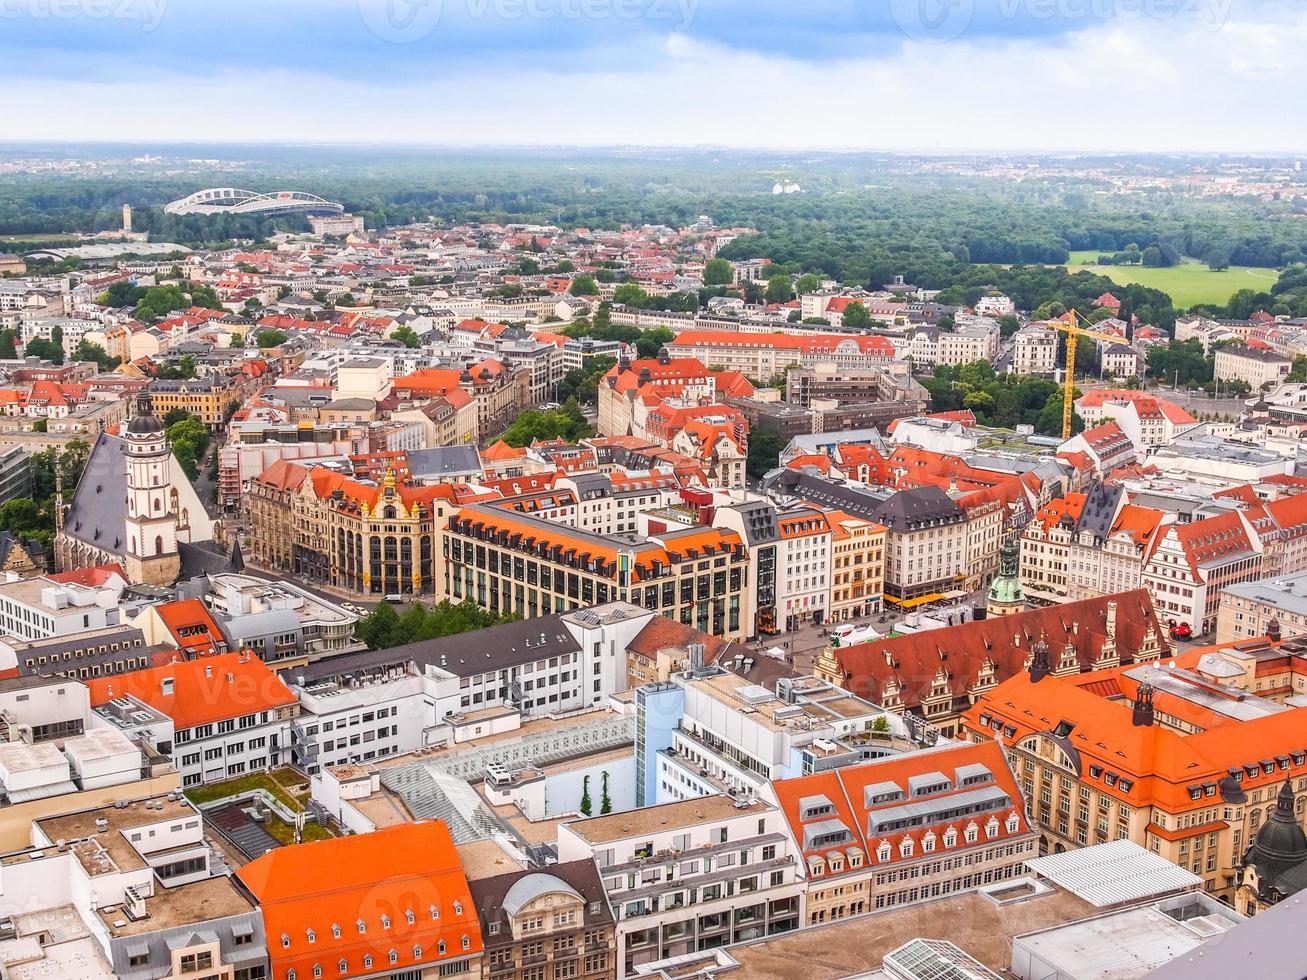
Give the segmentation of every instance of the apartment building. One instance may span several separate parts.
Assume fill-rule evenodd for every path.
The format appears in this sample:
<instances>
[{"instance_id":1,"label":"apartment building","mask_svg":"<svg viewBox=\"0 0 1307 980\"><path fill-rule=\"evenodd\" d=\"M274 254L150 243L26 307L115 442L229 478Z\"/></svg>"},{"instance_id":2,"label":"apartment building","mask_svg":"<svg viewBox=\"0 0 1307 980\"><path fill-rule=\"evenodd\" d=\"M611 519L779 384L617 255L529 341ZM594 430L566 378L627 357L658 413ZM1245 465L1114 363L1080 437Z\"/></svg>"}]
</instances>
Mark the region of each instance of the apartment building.
<instances>
[{"instance_id":1,"label":"apartment building","mask_svg":"<svg viewBox=\"0 0 1307 980\"><path fill-rule=\"evenodd\" d=\"M793 846L802 856L805 926L816 926L872 912L888 910L1007 881L1025 874L1025 860L1037 855L1037 838L1025 814L1019 785L999 745L950 744L906 755L774 782L769 793L785 815Z\"/></svg>"},{"instance_id":2,"label":"apartment building","mask_svg":"<svg viewBox=\"0 0 1307 980\"><path fill-rule=\"evenodd\" d=\"M935 346L935 363L955 367L979 361L994 362L997 358L1000 350L1001 330L997 321L988 318L960 316L953 331L942 331L938 333Z\"/></svg>"},{"instance_id":3,"label":"apartment building","mask_svg":"<svg viewBox=\"0 0 1307 980\"><path fill-rule=\"evenodd\" d=\"M295 694L258 658L241 652L217 655L87 681L91 706L96 709L97 724L118 729L133 738L142 738L162 755L171 758L186 788L276 767L290 761L291 723L299 711Z\"/></svg>"},{"instance_id":4,"label":"apartment building","mask_svg":"<svg viewBox=\"0 0 1307 980\"><path fill-rule=\"evenodd\" d=\"M1140 391L1125 389L1095 389L1084 394L1075 403L1077 413L1092 427L1110 419L1116 422L1138 446L1151 448L1168 445L1198 424L1198 420L1182 407L1168 400Z\"/></svg>"},{"instance_id":5,"label":"apartment building","mask_svg":"<svg viewBox=\"0 0 1307 980\"><path fill-rule=\"evenodd\" d=\"M460 509L443 532L447 595L456 602L468 597L491 611L513 612L526 618L620 600L667 615L713 636L742 640L748 629L748 555L739 534L719 528L694 527L641 537L632 535L605 536L560 525L489 505L475 505Z\"/></svg>"},{"instance_id":6,"label":"apartment building","mask_svg":"<svg viewBox=\"0 0 1307 980\"><path fill-rule=\"evenodd\" d=\"M887 529L885 555L884 593L887 601L897 604L958 589L966 578L968 566L968 523L965 511L943 491L935 487L922 487L894 493L872 512L873 518ZM997 555L998 538L996 530L992 550Z\"/></svg>"},{"instance_id":7,"label":"apartment building","mask_svg":"<svg viewBox=\"0 0 1307 980\"><path fill-rule=\"evenodd\" d=\"M1277 632L1287 638L1307 634L1307 574L1300 573L1276 578L1265 578L1223 587L1219 600L1215 642L1220 643L1235 643Z\"/></svg>"},{"instance_id":8,"label":"apartment building","mask_svg":"<svg viewBox=\"0 0 1307 980\"><path fill-rule=\"evenodd\" d=\"M1013 336L1013 372L1020 376L1053 377L1059 369L1058 359L1059 337L1055 331L1038 325L1031 325L1018 330Z\"/></svg>"},{"instance_id":9,"label":"apartment building","mask_svg":"<svg viewBox=\"0 0 1307 980\"><path fill-rule=\"evenodd\" d=\"M1151 592L1160 617L1168 623L1188 624L1195 635L1204 635L1215 628L1222 590L1230 586L1262 577L1262 542L1243 513L1237 511L1185 524L1172 524L1165 529L1142 572L1142 582Z\"/></svg>"},{"instance_id":10,"label":"apartment building","mask_svg":"<svg viewBox=\"0 0 1307 980\"><path fill-rule=\"evenodd\" d=\"M1166 630L1158 621L1149 593L1143 590L1018 612L996 619L973 620L948 629L907 634L823 651L814 664L814 674L904 717L915 715L946 736L956 733L963 712L1002 681L1025 670L1036 653L1052 651L1052 669L1060 675L1072 675L1122 664L1156 660L1170 652Z\"/></svg>"},{"instance_id":11,"label":"apartment building","mask_svg":"<svg viewBox=\"0 0 1307 980\"><path fill-rule=\"evenodd\" d=\"M468 880L471 896L480 920L485 950L481 971L482 980L599 980L616 977L614 919L595 865L587 859L551 865L545 870L523 870Z\"/></svg>"},{"instance_id":12,"label":"apartment building","mask_svg":"<svg viewBox=\"0 0 1307 980\"><path fill-rule=\"evenodd\" d=\"M1078 600L1129 591L1145 585L1143 574L1171 519L1163 512L1129 503L1122 486L1094 483L1082 494L1070 493L1040 509L1023 533L1021 556L1021 578L1031 602L1044 604Z\"/></svg>"},{"instance_id":13,"label":"apartment building","mask_svg":"<svg viewBox=\"0 0 1307 980\"><path fill-rule=\"evenodd\" d=\"M815 508L799 508L780 512L776 519L778 532L777 571L777 611L784 629L791 632L806 622L822 623L827 621L830 593L832 532L824 512Z\"/></svg>"},{"instance_id":14,"label":"apartment building","mask_svg":"<svg viewBox=\"0 0 1307 980\"><path fill-rule=\"evenodd\" d=\"M828 511L826 516L831 532L831 591L828 620L833 623L843 622L876 613L882 608L887 530L883 525L838 511Z\"/></svg>"},{"instance_id":15,"label":"apartment building","mask_svg":"<svg viewBox=\"0 0 1307 980\"><path fill-rule=\"evenodd\" d=\"M153 380L147 386L152 399L155 412L162 418L175 409L185 411L197 418L211 429L216 430L225 423L227 406L234 400L239 400L243 392L229 379L221 376L181 380Z\"/></svg>"},{"instance_id":16,"label":"apartment building","mask_svg":"<svg viewBox=\"0 0 1307 980\"><path fill-rule=\"evenodd\" d=\"M838 367L867 369L887 364L894 359L894 346L887 338L868 335L826 334L760 334L710 330L706 331L683 331L664 347L671 358L695 358L710 368L738 372L750 378L767 379L782 373L792 366L811 366L819 363L832 364Z\"/></svg>"},{"instance_id":17,"label":"apartment building","mask_svg":"<svg viewBox=\"0 0 1307 980\"><path fill-rule=\"evenodd\" d=\"M1261 390L1264 386L1278 384L1286 379L1292 368L1292 359L1273 351L1245 346L1230 346L1217 350L1214 359L1214 377L1220 381L1242 381L1248 384L1254 392Z\"/></svg>"},{"instance_id":18,"label":"apartment building","mask_svg":"<svg viewBox=\"0 0 1307 980\"><path fill-rule=\"evenodd\" d=\"M710 796L573 821L558 827L559 862L591 860L596 864L616 921L616 974L621 980L641 968L690 953L779 934L799 927L803 891L796 858L780 808L760 801L738 801L726 796Z\"/></svg>"},{"instance_id":19,"label":"apartment building","mask_svg":"<svg viewBox=\"0 0 1307 980\"><path fill-rule=\"evenodd\" d=\"M1271 818L1286 780L1299 792L1307 785L1307 756L1301 743L1302 710L1285 700L1307 689L1306 651L1295 641L1276 643L1264 639L1230 646L1194 649L1161 664L1137 664L1077 675L1051 674L1047 658L1034 658L1029 669L982 696L964 715L965 734L975 742L1001 738L1022 786L1030 818L1039 825L1041 854L1126 838L1200 876L1207 893L1233 904L1244 854L1260 827Z\"/></svg>"}]
</instances>

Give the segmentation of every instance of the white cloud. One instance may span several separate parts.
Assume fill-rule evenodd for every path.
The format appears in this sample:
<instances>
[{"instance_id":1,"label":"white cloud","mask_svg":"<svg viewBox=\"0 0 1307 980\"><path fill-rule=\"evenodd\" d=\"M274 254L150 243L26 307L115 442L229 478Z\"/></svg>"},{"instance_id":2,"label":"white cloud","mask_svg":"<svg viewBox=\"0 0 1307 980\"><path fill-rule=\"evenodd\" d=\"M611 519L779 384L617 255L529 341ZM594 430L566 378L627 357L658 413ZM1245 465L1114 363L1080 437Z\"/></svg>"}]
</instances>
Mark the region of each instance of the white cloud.
<instances>
[{"instance_id":1,"label":"white cloud","mask_svg":"<svg viewBox=\"0 0 1307 980\"><path fill-rule=\"evenodd\" d=\"M1230 21L1215 29L1204 23L1137 18L1061 36L996 41L991 37L879 50L851 49L836 62L780 57L726 48L686 35L632 37L624 70L612 50L557 71L541 56L445 69L437 61L423 77L387 75L385 62L359 63L353 77L335 77L305 69L211 74L157 75L146 66L115 78L97 77L95 84L53 79L24 85L30 96L8 106L10 134L29 139L121 138L125 131L153 140L460 143L698 144L803 148L1160 151L1269 151L1307 149L1307 82L1296 64L1307 30L1295 8L1260 9L1263 20Z\"/></svg>"}]
</instances>

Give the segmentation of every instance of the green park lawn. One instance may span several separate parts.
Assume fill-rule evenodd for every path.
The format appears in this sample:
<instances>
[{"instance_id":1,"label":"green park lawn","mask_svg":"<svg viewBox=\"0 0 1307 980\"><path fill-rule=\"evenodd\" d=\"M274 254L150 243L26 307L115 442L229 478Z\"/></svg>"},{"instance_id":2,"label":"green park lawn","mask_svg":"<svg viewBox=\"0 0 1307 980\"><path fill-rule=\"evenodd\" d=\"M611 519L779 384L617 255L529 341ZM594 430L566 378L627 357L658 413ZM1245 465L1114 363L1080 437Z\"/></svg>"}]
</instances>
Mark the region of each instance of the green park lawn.
<instances>
[{"instance_id":1,"label":"green park lawn","mask_svg":"<svg viewBox=\"0 0 1307 980\"><path fill-rule=\"evenodd\" d=\"M1099 251L1077 251L1071 253L1069 272L1088 271L1105 276L1122 285L1137 284L1161 290L1169 294L1177 308L1186 308L1198 304L1225 304L1234 293L1245 288L1266 292L1278 280L1278 273L1273 269L1235 266L1220 272L1211 271L1203 262L1187 258L1180 265L1162 268L1135 266L1101 266L1096 263Z\"/></svg>"}]
</instances>

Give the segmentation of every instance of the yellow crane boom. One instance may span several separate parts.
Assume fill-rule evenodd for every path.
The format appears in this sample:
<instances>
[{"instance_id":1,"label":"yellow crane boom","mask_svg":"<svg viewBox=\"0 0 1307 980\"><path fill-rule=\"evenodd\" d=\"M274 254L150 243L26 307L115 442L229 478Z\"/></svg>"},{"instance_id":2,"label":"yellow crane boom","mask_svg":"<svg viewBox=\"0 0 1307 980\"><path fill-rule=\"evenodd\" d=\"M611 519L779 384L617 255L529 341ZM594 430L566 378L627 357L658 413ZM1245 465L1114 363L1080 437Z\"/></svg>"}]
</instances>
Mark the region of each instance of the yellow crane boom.
<instances>
[{"instance_id":1,"label":"yellow crane boom","mask_svg":"<svg viewBox=\"0 0 1307 980\"><path fill-rule=\"evenodd\" d=\"M1124 343L1125 339L1119 336L1080 327L1076 321L1085 319L1073 309L1066 314L1066 319L1050 321L1047 325L1067 335L1066 358L1064 373L1063 440L1069 439L1072 435L1073 401L1075 387L1074 368L1078 342L1081 337L1112 343Z\"/></svg>"}]
</instances>

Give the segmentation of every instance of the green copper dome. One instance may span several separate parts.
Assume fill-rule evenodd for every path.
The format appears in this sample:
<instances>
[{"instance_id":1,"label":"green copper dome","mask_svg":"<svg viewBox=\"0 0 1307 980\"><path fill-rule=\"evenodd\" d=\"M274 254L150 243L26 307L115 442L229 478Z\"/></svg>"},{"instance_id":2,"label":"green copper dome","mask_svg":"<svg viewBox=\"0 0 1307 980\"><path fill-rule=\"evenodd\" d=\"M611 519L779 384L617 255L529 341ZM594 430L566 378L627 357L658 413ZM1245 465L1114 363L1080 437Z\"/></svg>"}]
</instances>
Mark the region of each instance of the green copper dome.
<instances>
[{"instance_id":1,"label":"green copper dome","mask_svg":"<svg viewBox=\"0 0 1307 980\"><path fill-rule=\"evenodd\" d=\"M998 574L991 584L987 598L988 604L1001 605L1019 605L1025 602L1024 590L1019 578L1019 569L1018 552L1015 536L1008 536L1001 548Z\"/></svg>"}]
</instances>

